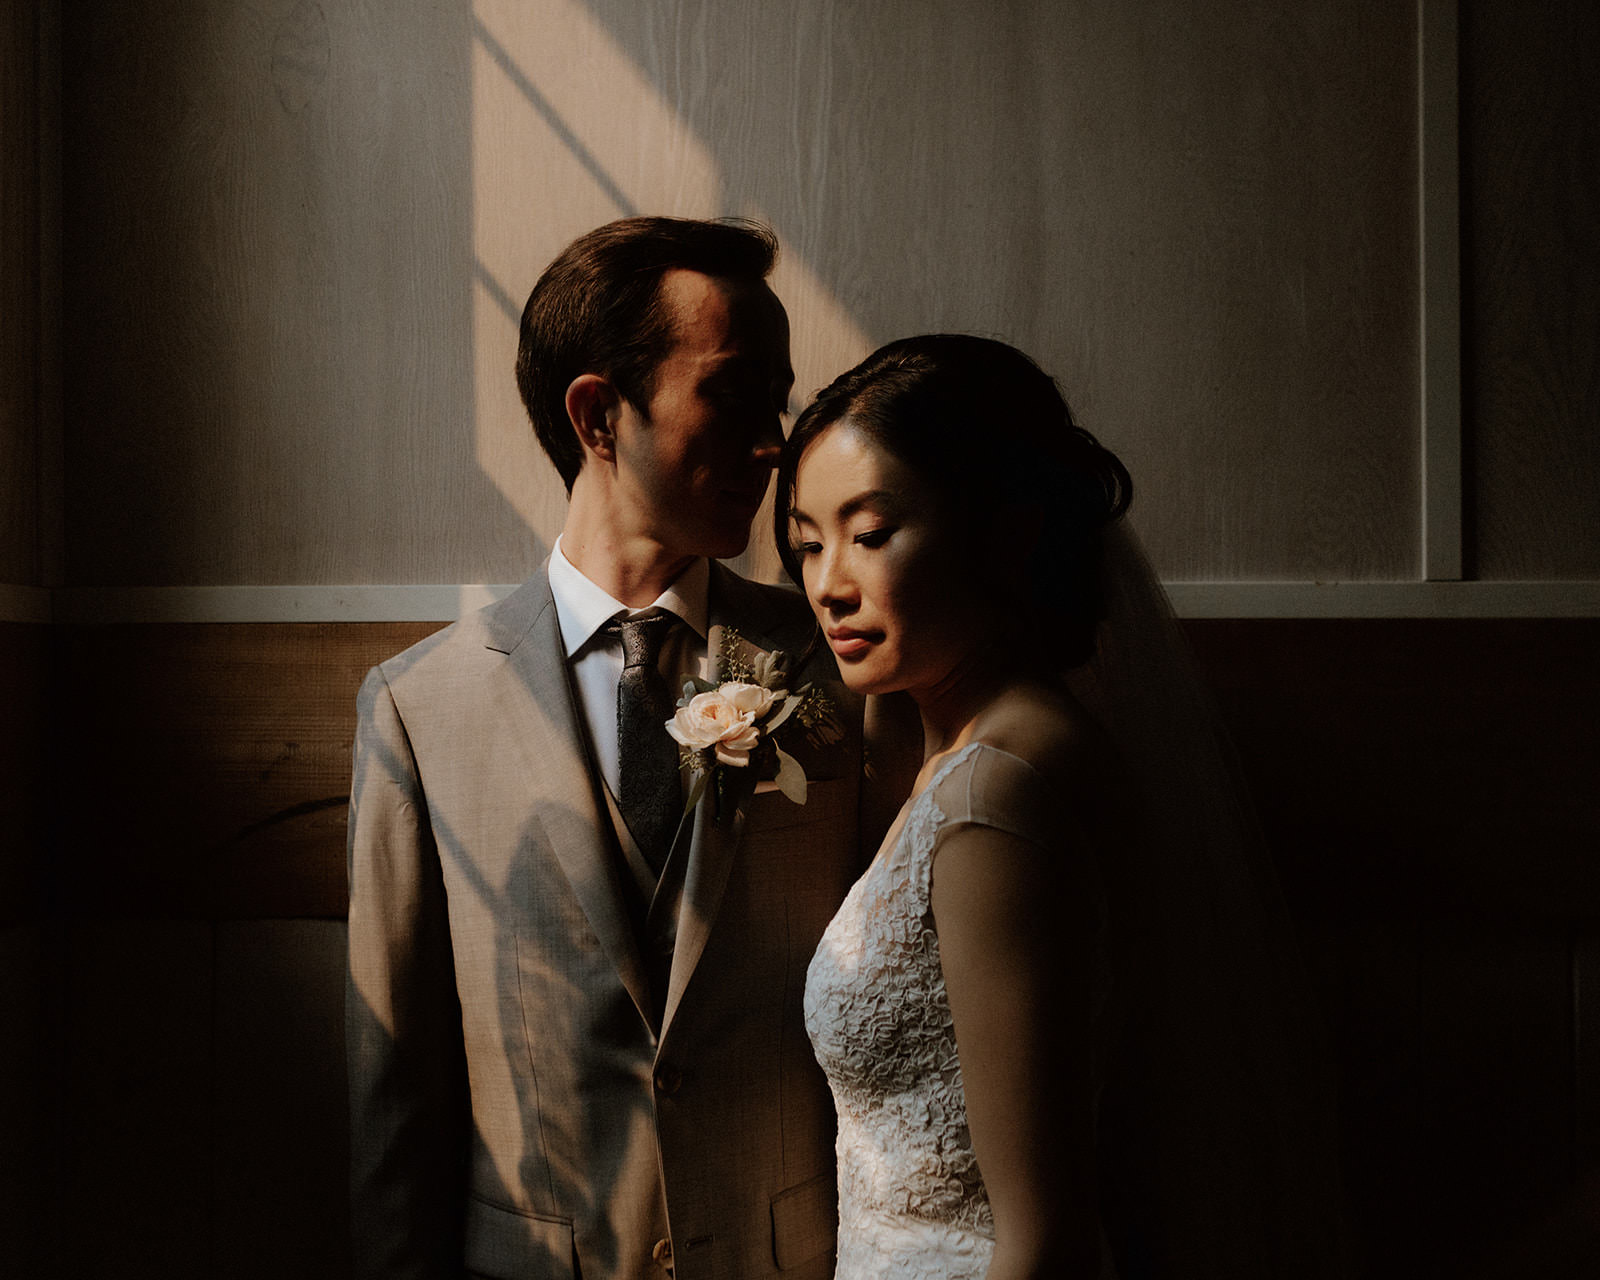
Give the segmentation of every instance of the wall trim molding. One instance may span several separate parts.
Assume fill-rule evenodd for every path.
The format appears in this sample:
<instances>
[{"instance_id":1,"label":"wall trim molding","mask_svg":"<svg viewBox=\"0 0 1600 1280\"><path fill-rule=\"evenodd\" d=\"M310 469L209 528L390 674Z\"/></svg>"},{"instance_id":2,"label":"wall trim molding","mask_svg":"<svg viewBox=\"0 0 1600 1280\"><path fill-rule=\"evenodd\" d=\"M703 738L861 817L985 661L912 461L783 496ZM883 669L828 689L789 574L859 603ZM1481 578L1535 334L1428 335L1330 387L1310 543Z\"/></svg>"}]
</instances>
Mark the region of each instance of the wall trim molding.
<instances>
[{"instance_id":1,"label":"wall trim molding","mask_svg":"<svg viewBox=\"0 0 1600 1280\"><path fill-rule=\"evenodd\" d=\"M1274 618L1377 619L1595 618L1600 616L1600 581L1376 581L1372 582L1177 582L1165 584L1176 613L1183 618L1270 619Z\"/></svg>"},{"instance_id":2,"label":"wall trim molding","mask_svg":"<svg viewBox=\"0 0 1600 1280\"><path fill-rule=\"evenodd\" d=\"M53 618L52 593L48 588L18 585L0 584L0 623L49 623Z\"/></svg>"},{"instance_id":3,"label":"wall trim molding","mask_svg":"<svg viewBox=\"0 0 1600 1280\"><path fill-rule=\"evenodd\" d=\"M119 624L448 622L510 593L515 584L309 585L51 589L0 584L0 623L103 625ZM1168 582L1166 588L1179 617L1199 619L1348 618L1600 618L1600 581L1372 581L1366 582Z\"/></svg>"},{"instance_id":4,"label":"wall trim molding","mask_svg":"<svg viewBox=\"0 0 1600 1280\"><path fill-rule=\"evenodd\" d=\"M1459 20L1457 0L1417 0L1418 108L1419 394L1421 473L1421 574L1428 580L1462 580L1464 559L1460 253Z\"/></svg>"}]
</instances>

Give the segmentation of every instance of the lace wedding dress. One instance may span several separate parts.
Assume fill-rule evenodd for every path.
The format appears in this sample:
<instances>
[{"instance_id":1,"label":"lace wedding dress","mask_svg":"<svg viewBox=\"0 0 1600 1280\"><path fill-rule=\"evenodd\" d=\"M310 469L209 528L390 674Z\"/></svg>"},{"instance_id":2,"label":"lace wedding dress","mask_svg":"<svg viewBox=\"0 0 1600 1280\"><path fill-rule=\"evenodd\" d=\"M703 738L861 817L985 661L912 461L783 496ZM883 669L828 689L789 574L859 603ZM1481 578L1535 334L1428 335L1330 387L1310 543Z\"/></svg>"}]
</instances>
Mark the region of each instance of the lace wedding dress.
<instances>
[{"instance_id":1,"label":"lace wedding dress","mask_svg":"<svg viewBox=\"0 0 1600 1280\"><path fill-rule=\"evenodd\" d=\"M1135 831L1118 847L1096 951L1096 1100L1099 1119L1103 1278L1116 1272L1174 1280L1344 1280L1352 1273L1339 1184L1331 1060L1286 911L1232 752L1162 590L1125 520L1105 535L1108 611L1091 662L1068 676L1074 695L1111 735L1135 793ZM837 1280L973 1280L986 1274L993 1249L993 1217L967 1131L961 1071L929 903L933 859L941 834L964 822L992 826L1049 847L1061 834L1061 803L1023 760L974 743L953 754L902 811L902 818L825 933L806 977L805 1018L812 1045L833 1089L839 1122L840 1233ZM1104 1014L1113 934L1118 964L1116 1044Z\"/></svg>"},{"instance_id":2,"label":"lace wedding dress","mask_svg":"<svg viewBox=\"0 0 1600 1280\"><path fill-rule=\"evenodd\" d=\"M994 1220L968 1132L961 1069L930 904L933 859L942 835L968 823L993 827L1047 846L1053 837L1044 782L1022 759L974 742L955 752L907 805L877 858L851 891L823 936L807 973L804 1016L815 1053L830 1082L838 1114L839 1244L836 1280L978 1280L986 1274L994 1246Z\"/></svg>"}]
</instances>

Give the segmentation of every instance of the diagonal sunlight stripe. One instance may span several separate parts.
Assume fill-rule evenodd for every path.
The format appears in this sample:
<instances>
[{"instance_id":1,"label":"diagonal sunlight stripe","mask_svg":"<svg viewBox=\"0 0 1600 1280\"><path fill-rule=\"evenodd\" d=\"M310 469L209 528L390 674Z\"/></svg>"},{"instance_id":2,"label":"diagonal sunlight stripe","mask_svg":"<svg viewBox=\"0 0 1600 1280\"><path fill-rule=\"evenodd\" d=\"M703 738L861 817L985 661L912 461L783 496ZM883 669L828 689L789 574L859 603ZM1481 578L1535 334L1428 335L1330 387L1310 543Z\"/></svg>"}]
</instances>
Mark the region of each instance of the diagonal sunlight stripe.
<instances>
[{"instance_id":1,"label":"diagonal sunlight stripe","mask_svg":"<svg viewBox=\"0 0 1600 1280\"><path fill-rule=\"evenodd\" d=\"M481 259L474 258L474 278L489 295L491 299L512 324L520 327L523 305L515 301L497 279L495 279Z\"/></svg>"},{"instance_id":2,"label":"diagonal sunlight stripe","mask_svg":"<svg viewBox=\"0 0 1600 1280\"><path fill-rule=\"evenodd\" d=\"M484 50L544 121L570 153L624 215L636 215L639 210L612 179L609 174L566 123L561 115L529 79L508 52L483 23L481 18L475 15L473 22L474 33Z\"/></svg>"}]
</instances>

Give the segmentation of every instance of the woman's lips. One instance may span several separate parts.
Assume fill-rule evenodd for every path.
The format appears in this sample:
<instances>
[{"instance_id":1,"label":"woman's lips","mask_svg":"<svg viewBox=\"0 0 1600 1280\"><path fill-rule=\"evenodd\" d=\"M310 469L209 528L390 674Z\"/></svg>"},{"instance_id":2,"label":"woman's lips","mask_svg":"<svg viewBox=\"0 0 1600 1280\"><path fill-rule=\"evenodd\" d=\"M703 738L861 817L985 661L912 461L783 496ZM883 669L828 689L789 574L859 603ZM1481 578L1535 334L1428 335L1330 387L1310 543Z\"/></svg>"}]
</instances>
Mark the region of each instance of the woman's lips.
<instances>
[{"instance_id":1,"label":"woman's lips","mask_svg":"<svg viewBox=\"0 0 1600 1280\"><path fill-rule=\"evenodd\" d=\"M880 633L842 629L828 632L827 636L830 646L838 659L845 660L855 659L864 655L881 637Z\"/></svg>"}]
</instances>

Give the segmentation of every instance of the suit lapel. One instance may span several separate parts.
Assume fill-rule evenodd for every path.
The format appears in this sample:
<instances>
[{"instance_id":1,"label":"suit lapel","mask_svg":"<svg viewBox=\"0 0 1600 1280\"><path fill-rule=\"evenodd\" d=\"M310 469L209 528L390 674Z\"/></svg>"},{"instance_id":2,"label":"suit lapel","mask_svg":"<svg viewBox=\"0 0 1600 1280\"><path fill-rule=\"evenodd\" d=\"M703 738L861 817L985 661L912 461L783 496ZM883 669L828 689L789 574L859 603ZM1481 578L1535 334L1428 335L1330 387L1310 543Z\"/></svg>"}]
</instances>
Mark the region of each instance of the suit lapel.
<instances>
[{"instance_id":1,"label":"suit lapel","mask_svg":"<svg viewBox=\"0 0 1600 1280\"><path fill-rule=\"evenodd\" d=\"M645 1022L655 1028L649 981L626 906L620 868L610 846L611 822L596 800L596 782L588 757L587 736L570 682L554 604L543 567L527 583L488 612L489 647L507 655L494 703L510 724L507 736L521 756L525 803L546 836L592 928Z\"/></svg>"},{"instance_id":2,"label":"suit lapel","mask_svg":"<svg viewBox=\"0 0 1600 1280\"><path fill-rule=\"evenodd\" d=\"M680 828L679 839L690 839L676 941L662 1023L664 1038L703 953L724 896L745 827L745 809L754 790L754 780L730 768L727 791L720 808L709 799L696 808L692 822ZM765 651L786 647L782 636L776 633L774 613L763 592L713 561L709 603L708 654L714 679L722 678L722 655L731 648ZM789 644L808 638L803 635L789 638Z\"/></svg>"}]
</instances>

